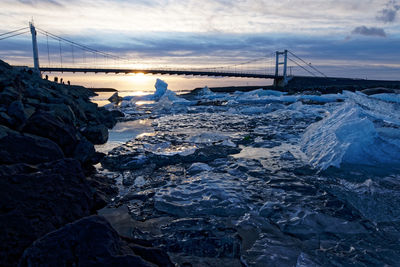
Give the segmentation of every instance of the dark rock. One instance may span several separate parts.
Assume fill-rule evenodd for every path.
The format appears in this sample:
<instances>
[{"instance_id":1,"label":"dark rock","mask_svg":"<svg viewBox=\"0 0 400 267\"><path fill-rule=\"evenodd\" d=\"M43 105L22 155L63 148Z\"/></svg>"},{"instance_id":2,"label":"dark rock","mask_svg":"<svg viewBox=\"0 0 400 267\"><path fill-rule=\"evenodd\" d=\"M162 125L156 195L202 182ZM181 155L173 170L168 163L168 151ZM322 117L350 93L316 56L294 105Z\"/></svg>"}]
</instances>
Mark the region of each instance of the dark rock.
<instances>
[{"instance_id":1,"label":"dark rock","mask_svg":"<svg viewBox=\"0 0 400 267\"><path fill-rule=\"evenodd\" d=\"M101 124L99 125L95 125L86 127L82 132L83 135L91 142L95 144L105 144L103 143L107 142L108 136L108 130L106 126Z\"/></svg>"},{"instance_id":2,"label":"dark rock","mask_svg":"<svg viewBox=\"0 0 400 267\"><path fill-rule=\"evenodd\" d=\"M25 132L48 138L59 145L63 150L65 155L69 157L74 155L75 148L78 143L77 135L77 131L70 125L63 122L60 118L52 116L50 113L39 111L34 114L27 122L23 130Z\"/></svg>"},{"instance_id":3,"label":"dark rock","mask_svg":"<svg viewBox=\"0 0 400 267\"><path fill-rule=\"evenodd\" d=\"M123 118L125 115L124 113L118 110L111 110L110 112L114 118L119 118L119 117Z\"/></svg>"},{"instance_id":4,"label":"dark rock","mask_svg":"<svg viewBox=\"0 0 400 267\"><path fill-rule=\"evenodd\" d=\"M118 94L118 92L116 92L108 99L111 103L115 103L117 104L122 101L122 96L121 98Z\"/></svg>"},{"instance_id":5,"label":"dark rock","mask_svg":"<svg viewBox=\"0 0 400 267\"><path fill-rule=\"evenodd\" d=\"M27 117L24 110L24 107L21 101L20 100L16 100L9 105L7 112L10 117L13 118L15 126L19 126L21 125L26 121Z\"/></svg>"},{"instance_id":6,"label":"dark rock","mask_svg":"<svg viewBox=\"0 0 400 267\"><path fill-rule=\"evenodd\" d=\"M27 119L28 119L36 112L36 108L32 106L28 105L24 105L24 112Z\"/></svg>"},{"instance_id":7,"label":"dark rock","mask_svg":"<svg viewBox=\"0 0 400 267\"><path fill-rule=\"evenodd\" d=\"M8 86L3 89L3 90L0 94L0 104L7 105L16 100L19 100L21 96L20 97L20 93L16 91L13 87Z\"/></svg>"},{"instance_id":8,"label":"dark rock","mask_svg":"<svg viewBox=\"0 0 400 267\"><path fill-rule=\"evenodd\" d=\"M98 116L100 122L107 126L108 128L112 128L116 123L116 116L114 116L114 113L109 112L109 111L102 107L97 110L99 111L97 116Z\"/></svg>"},{"instance_id":9,"label":"dark rock","mask_svg":"<svg viewBox=\"0 0 400 267\"><path fill-rule=\"evenodd\" d=\"M0 124L5 125L10 127L11 125L12 127L13 119L11 117L7 115L8 114L4 112L0 112Z\"/></svg>"},{"instance_id":10,"label":"dark rock","mask_svg":"<svg viewBox=\"0 0 400 267\"><path fill-rule=\"evenodd\" d=\"M91 160L95 157L96 153L95 149L93 144L86 139L86 138L82 136L80 141L79 142L76 146L73 155L73 157L83 163L88 162L94 162Z\"/></svg>"},{"instance_id":11,"label":"dark rock","mask_svg":"<svg viewBox=\"0 0 400 267\"><path fill-rule=\"evenodd\" d=\"M388 88L380 87L376 87L378 88L371 88L362 90L361 92L367 95L379 94L384 93L395 93L396 91L396 90Z\"/></svg>"},{"instance_id":12,"label":"dark rock","mask_svg":"<svg viewBox=\"0 0 400 267\"><path fill-rule=\"evenodd\" d=\"M105 176L98 175L94 174L95 175L88 176L87 179L90 185L91 186L96 189L95 196L94 194L95 209L98 210L104 208L110 200L118 194L118 189L114 186L115 181Z\"/></svg>"},{"instance_id":13,"label":"dark rock","mask_svg":"<svg viewBox=\"0 0 400 267\"><path fill-rule=\"evenodd\" d=\"M41 102L49 103L49 99L53 98L54 95L48 90L47 90L44 88L39 87L35 87L31 85L28 85L26 88L24 96L26 97L35 99L40 101Z\"/></svg>"},{"instance_id":14,"label":"dark rock","mask_svg":"<svg viewBox=\"0 0 400 267\"><path fill-rule=\"evenodd\" d=\"M6 127L0 125L0 164L7 164L21 163L36 164L64 158L64 154L58 145L49 139L29 134L21 134Z\"/></svg>"},{"instance_id":15,"label":"dark rock","mask_svg":"<svg viewBox=\"0 0 400 267\"><path fill-rule=\"evenodd\" d=\"M65 226L54 232L50 233L36 241L25 251L20 262L20 266L153 266L141 258L133 254L127 245L120 238L117 233L103 217L97 216L90 216Z\"/></svg>"},{"instance_id":16,"label":"dark rock","mask_svg":"<svg viewBox=\"0 0 400 267\"><path fill-rule=\"evenodd\" d=\"M67 159L39 165L35 167L31 167L25 164L19 164L8 166L0 165L0 229L0 266L12 266L16 264L24 251L33 241L47 233L56 229L68 223L89 215L94 212L93 195L92 189L86 180L78 161Z\"/></svg>"},{"instance_id":17,"label":"dark rock","mask_svg":"<svg viewBox=\"0 0 400 267\"><path fill-rule=\"evenodd\" d=\"M159 266L171 267L175 266L171 261L167 253L158 248L148 247L146 247L136 244L131 240L127 238L122 239L128 243L130 249L137 255L149 262Z\"/></svg>"},{"instance_id":18,"label":"dark rock","mask_svg":"<svg viewBox=\"0 0 400 267\"><path fill-rule=\"evenodd\" d=\"M75 126L76 124L76 117L74 113L69 105L62 103L64 104L50 104L44 105L44 109L50 113L55 117L58 117L63 120L64 123L69 124Z\"/></svg>"}]
</instances>

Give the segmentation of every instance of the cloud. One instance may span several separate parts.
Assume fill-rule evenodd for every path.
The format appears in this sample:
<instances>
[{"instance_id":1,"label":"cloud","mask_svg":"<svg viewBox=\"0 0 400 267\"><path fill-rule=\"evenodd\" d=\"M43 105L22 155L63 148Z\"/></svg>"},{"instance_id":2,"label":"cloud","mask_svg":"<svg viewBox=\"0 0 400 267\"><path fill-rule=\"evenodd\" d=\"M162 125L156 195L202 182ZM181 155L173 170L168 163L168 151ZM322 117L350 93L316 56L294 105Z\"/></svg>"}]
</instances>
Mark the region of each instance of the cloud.
<instances>
[{"instance_id":1,"label":"cloud","mask_svg":"<svg viewBox=\"0 0 400 267\"><path fill-rule=\"evenodd\" d=\"M367 36L385 37L387 36L385 31L383 28L373 27L360 26L353 29L352 34L355 34Z\"/></svg>"},{"instance_id":2,"label":"cloud","mask_svg":"<svg viewBox=\"0 0 400 267\"><path fill-rule=\"evenodd\" d=\"M376 19L385 23L391 23L395 21L396 19L397 13L400 9L400 5L394 0L389 0L385 5L386 7L379 11L377 16Z\"/></svg>"},{"instance_id":3,"label":"cloud","mask_svg":"<svg viewBox=\"0 0 400 267\"><path fill-rule=\"evenodd\" d=\"M56 0L18 0L20 3L32 6L36 6L40 4L49 4L57 6L63 6L61 3Z\"/></svg>"}]
</instances>

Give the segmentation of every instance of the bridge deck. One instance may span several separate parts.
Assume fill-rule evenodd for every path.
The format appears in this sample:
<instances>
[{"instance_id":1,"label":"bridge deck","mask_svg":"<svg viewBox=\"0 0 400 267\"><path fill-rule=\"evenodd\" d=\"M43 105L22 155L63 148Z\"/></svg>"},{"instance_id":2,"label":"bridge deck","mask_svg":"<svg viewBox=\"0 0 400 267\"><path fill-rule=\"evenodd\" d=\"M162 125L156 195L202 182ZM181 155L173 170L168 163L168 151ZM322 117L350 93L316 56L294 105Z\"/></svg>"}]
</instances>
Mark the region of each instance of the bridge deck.
<instances>
[{"instance_id":1,"label":"bridge deck","mask_svg":"<svg viewBox=\"0 0 400 267\"><path fill-rule=\"evenodd\" d=\"M124 69L102 68L71 68L49 67L40 67L40 71L45 72L61 72L84 73L116 73L114 74L123 73L127 74L130 73L159 74L160 75L182 75L205 76L232 77L260 78L264 79L268 79L283 78L282 76L275 77L275 75L267 74L240 73L238 72L227 72L205 71L183 70L169 70L155 69L151 70L145 69Z\"/></svg>"}]
</instances>

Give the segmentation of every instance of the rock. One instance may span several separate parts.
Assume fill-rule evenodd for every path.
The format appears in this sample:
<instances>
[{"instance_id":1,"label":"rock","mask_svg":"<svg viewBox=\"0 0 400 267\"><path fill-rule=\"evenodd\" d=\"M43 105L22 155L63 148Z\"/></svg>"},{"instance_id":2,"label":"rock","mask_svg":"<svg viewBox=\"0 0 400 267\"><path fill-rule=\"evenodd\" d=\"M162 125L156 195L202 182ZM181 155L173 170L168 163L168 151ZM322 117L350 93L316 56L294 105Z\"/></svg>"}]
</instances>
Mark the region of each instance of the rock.
<instances>
[{"instance_id":1,"label":"rock","mask_svg":"<svg viewBox=\"0 0 400 267\"><path fill-rule=\"evenodd\" d=\"M20 100L16 100L10 104L8 108L7 113L14 121L14 125L17 126L17 127L22 125L26 121L27 117L24 110L24 107L21 101Z\"/></svg>"},{"instance_id":2,"label":"rock","mask_svg":"<svg viewBox=\"0 0 400 267\"><path fill-rule=\"evenodd\" d=\"M13 119L4 112L0 112L0 124L5 125L11 127L13 122Z\"/></svg>"},{"instance_id":3,"label":"rock","mask_svg":"<svg viewBox=\"0 0 400 267\"><path fill-rule=\"evenodd\" d=\"M7 105L16 100L19 100L21 96L20 97L20 93L15 90L15 88L8 86L3 89L3 90L0 94L0 104Z\"/></svg>"},{"instance_id":4,"label":"rock","mask_svg":"<svg viewBox=\"0 0 400 267\"><path fill-rule=\"evenodd\" d=\"M73 155L73 157L78 160L82 163L88 162L92 162L92 160L94 157L96 153L95 149L93 144L86 139L86 138L82 136L81 139L76 146Z\"/></svg>"},{"instance_id":5,"label":"rock","mask_svg":"<svg viewBox=\"0 0 400 267\"><path fill-rule=\"evenodd\" d=\"M75 148L78 144L77 131L70 125L65 123L59 118L54 116L47 112L39 111L34 114L27 122L23 130L25 132L48 138L59 145L63 150L65 155L69 157L74 155Z\"/></svg>"},{"instance_id":6,"label":"rock","mask_svg":"<svg viewBox=\"0 0 400 267\"><path fill-rule=\"evenodd\" d=\"M120 238L117 233L103 217L97 216L90 216L65 226L54 232L50 233L36 241L25 251L20 262L20 267L27 266L152 266L152 265L133 253L125 243ZM156 256L152 259L159 259Z\"/></svg>"},{"instance_id":7,"label":"rock","mask_svg":"<svg viewBox=\"0 0 400 267\"><path fill-rule=\"evenodd\" d=\"M111 110L110 112L114 118L124 117L125 115L124 113L118 110Z\"/></svg>"},{"instance_id":8,"label":"rock","mask_svg":"<svg viewBox=\"0 0 400 267\"><path fill-rule=\"evenodd\" d=\"M99 125L92 125L85 128L82 132L83 135L91 142L95 144L103 144L107 142L108 136L108 130L106 126L101 124Z\"/></svg>"},{"instance_id":9,"label":"rock","mask_svg":"<svg viewBox=\"0 0 400 267\"><path fill-rule=\"evenodd\" d=\"M43 106L43 108L50 113L55 117L58 117L63 120L64 123L76 126L76 117L70 106L66 104L48 104Z\"/></svg>"},{"instance_id":10,"label":"rock","mask_svg":"<svg viewBox=\"0 0 400 267\"><path fill-rule=\"evenodd\" d=\"M121 98L118 94L118 92L116 92L108 99L111 103L115 103L117 104L122 101L122 96Z\"/></svg>"},{"instance_id":11,"label":"rock","mask_svg":"<svg viewBox=\"0 0 400 267\"><path fill-rule=\"evenodd\" d=\"M88 215L94 212L93 195L93 190L89 185L84 176L78 160L64 159L39 165L35 168L25 164L8 165L10 166L0 165L0 226L2 230L0 234L0 266L6 266L15 265L26 247L30 246L33 241L47 233L53 231L66 224Z\"/></svg>"},{"instance_id":12,"label":"rock","mask_svg":"<svg viewBox=\"0 0 400 267\"><path fill-rule=\"evenodd\" d=\"M109 128L111 128L115 125L117 121L116 120L117 117L121 117L119 113L114 112L110 112L103 107L102 107L98 109L98 117L101 123L102 123Z\"/></svg>"},{"instance_id":13,"label":"rock","mask_svg":"<svg viewBox=\"0 0 400 267\"><path fill-rule=\"evenodd\" d=\"M0 164L10 164L21 163L36 164L64 158L64 155L60 147L52 141L46 138L28 134L21 134L6 127L0 125Z\"/></svg>"},{"instance_id":14,"label":"rock","mask_svg":"<svg viewBox=\"0 0 400 267\"><path fill-rule=\"evenodd\" d=\"M30 98L38 100L43 103L49 103L49 99L53 98L54 97L52 93L44 88L39 87L35 87L30 84L26 87L26 88L24 96Z\"/></svg>"},{"instance_id":15,"label":"rock","mask_svg":"<svg viewBox=\"0 0 400 267\"><path fill-rule=\"evenodd\" d=\"M362 90L361 92L367 95L371 95L385 93L395 93L395 90L393 89L382 87L378 87L376 88L371 88Z\"/></svg>"},{"instance_id":16,"label":"rock","mask_svg":"<svg viewBox=\"0 0 400 267\"><path fill-rule=\"evenodd\" d=\"M146 247L135 244L130 240L126 238L123 239L128 243L130 249L137 255L149 262L159 266L171 267L175 266L171 261L167 253L158 248Z\"/></svg>"}]
</instances>

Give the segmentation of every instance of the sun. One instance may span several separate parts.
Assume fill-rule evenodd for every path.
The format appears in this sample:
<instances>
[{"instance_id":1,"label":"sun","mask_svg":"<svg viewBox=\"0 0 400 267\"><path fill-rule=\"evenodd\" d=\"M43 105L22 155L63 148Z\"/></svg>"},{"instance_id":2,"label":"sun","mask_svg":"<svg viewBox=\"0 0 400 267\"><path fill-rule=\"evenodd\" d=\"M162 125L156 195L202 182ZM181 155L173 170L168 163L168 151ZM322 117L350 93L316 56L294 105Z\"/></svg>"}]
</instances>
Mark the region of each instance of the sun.
<instances>
[{"instance_id":1,"label":"sun","mask_svg":"<svg viewBox=\"0 0 400 267\"><path fill-rule=\"evenodd\" d=\"M128 75L130 81L136 84L144 84L148 83L151 79L152 78L148 76L143 73L133 73Z\"/></svg>"}]
</instances>

